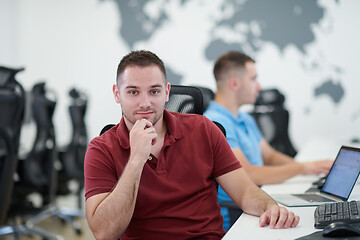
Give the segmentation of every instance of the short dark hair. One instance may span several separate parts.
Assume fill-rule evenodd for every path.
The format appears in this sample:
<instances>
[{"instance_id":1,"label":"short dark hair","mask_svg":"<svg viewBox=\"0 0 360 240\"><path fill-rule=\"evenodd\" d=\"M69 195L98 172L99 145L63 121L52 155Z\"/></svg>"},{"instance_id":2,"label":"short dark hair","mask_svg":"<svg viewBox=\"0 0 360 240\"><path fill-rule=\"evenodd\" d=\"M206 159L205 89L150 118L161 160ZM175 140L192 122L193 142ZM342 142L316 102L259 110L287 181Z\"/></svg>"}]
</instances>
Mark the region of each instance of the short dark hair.
<instances>
[{"instance_id":1,"label":"short dark hair","mask_svg":"<svg viewBox=\"0 0 360 240\"><path fill-rule=\"evenodd\" d=\"M221 80L226 73L235 68L242 69L244 69L247 62L251 62L255 63L255 62L252 58L245 54L241 52L237 51L230 51L225 54L219 57L214 66L213 72L216 80L217 82Z\"/></svg>"},{"instance_id":2,"label":"short dark hair","mask_svg":"<svg viewBox=\"0 0 360 240\"><path fill-rule=\"evenodd\" d=\"M143 50L138 50L136 51L131 51L130 53L123 57L118 66L117 70L117 74L116 81L118 86L118 79L120 75L124 72L127 67L132 66L146 67L151 65L155 65L158 66L161 71L164 75L166 83L166 70L163 61L155 54L149 51Z\"/></svg>"}]
</instances>

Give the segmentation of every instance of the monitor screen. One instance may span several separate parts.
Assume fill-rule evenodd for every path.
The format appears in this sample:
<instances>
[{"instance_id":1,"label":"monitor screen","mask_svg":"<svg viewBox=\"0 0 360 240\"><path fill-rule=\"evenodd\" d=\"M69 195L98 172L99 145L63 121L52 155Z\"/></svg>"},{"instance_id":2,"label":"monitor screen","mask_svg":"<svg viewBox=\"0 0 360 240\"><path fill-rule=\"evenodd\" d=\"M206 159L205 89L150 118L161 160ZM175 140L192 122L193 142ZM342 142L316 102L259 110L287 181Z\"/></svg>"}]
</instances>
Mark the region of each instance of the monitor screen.
<instances>
[{"instance_id":1,"label":"monitor screen","mask_svg":"<svg viewBox=\"0 0 360 240\"><path fill-rule=\"evenodd\" d=\"M360 149L356 148L347 147L343 146L340 150L322 188L323 192L331 194L346 199L348 198L357 180L360 170Z\"/></svg>"}]
</instances>

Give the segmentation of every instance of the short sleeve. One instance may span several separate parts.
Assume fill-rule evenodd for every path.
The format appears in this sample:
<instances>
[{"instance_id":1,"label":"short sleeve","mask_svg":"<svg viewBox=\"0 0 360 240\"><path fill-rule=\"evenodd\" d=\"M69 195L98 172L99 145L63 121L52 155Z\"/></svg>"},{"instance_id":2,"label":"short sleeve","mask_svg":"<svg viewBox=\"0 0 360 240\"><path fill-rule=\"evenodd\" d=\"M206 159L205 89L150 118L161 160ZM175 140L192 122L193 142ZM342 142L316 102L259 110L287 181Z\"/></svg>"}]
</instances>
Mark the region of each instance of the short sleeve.
<instances>
[{"instance_id":1,"label":"short sleeve","mask_svg":"<svg viewBox=\"0 0 360 240\"><path fill-rule=\"evenodd\" d=\"M263 136L255 120L251 115L247 113L243 113L245 118L246 118L245 122L247 123L249 128L254 135L254 136L259 143L263 138Z\"/></svg>"},{"instance_id":2,"label":"short sleeve","mask_svg":"<svg viewBox=\"0 0 360 240\"><path fill-rule=\"evenodd\" d=\"M111 162L112 162L110 154L105 151L97 142L93 140L89 145L85 156L84 163L85 192L85 199L97 194L111 192L117 182L117 175L114 167Z\"/></svg>"},{"instance_id":3,"label":"short sleeve","mask_svg":"<svg viewBox=\"0 0 360 240\"><path fill-rule=\"evenodd\" d=\"M210 132L211 130L211 135L212 148L214 160L214 169L213 174L214 178L237 169L241 167L241 165L239 161L234 154L227 141L223 133L215 124L211 123Z\"/></svg>"}]
</instances>

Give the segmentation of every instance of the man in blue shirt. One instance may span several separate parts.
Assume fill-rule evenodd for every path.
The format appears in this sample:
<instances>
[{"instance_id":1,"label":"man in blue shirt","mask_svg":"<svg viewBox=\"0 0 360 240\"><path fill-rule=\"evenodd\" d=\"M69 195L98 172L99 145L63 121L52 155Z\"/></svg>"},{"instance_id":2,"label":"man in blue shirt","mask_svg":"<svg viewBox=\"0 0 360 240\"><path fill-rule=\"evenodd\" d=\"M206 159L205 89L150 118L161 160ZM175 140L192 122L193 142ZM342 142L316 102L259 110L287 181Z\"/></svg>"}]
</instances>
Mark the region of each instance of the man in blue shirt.
<instances>
[{"instance_id":1,"label":"man in blue shirt","mask_svg":"<svg viewBox=\"0 0 360 240\"><path fill-rule=\"evenodd\" d=\"M301 174L318 174L323 173L327 174L333 162L332 160L325 160L300 163L296 162L293 158L275 150L269 144L263 137L255 121L250 114L238 110L243 104L254 104L261 88L257 80L257 73L255 65L255 61L248 56L240 52L228 52L219 58L215 64L214 69L214 74L217 85L217 90L214 101L211 102L204 114L211 120L221 123L226 131L226 137L230 146L249 176L256 185L260 186L266 184L280 183L294 176ZM230 197L227 196L223 189L219 188L218 197L218 201L231 201ZM224 219L224 225L225 229L229 229L229 218L227 209L223 207L222 212Z\"/></svg>"}]
</instances>

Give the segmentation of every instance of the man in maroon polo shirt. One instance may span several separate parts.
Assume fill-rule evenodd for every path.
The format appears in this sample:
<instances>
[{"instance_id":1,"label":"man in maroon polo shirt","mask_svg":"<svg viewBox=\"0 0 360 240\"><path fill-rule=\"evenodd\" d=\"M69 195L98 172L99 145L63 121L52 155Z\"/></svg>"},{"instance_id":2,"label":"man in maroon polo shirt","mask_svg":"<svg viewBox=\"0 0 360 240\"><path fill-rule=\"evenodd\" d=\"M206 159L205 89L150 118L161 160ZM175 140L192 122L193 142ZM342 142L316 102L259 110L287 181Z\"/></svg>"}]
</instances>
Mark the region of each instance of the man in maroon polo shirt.
<instances>
[{"instance_id":1,"label":"man in maroon polo shirt","mask_svg":"<svg viewBox=\"0 0 360 240\"><path fill-rule=\"evenodd\" d=\"M121 105L123 116L119 124L92 140L88 147L85 159L86 216L90 227L96 239L179 239L221 239L225 232L222 226L223 220L217 200L215 179L234 201L246 212L260 217L259 225L274 228L283 228L296 227L300 218L279 205L265 193L251 182L233 153L221 131L205 117L198 115L168 112L164 108L169 96L170 86L166 79L166 72L163 62L154 54L148 51L134 51L123 58L118 67L116 84L112 87L116 102Z\"/></svg>"}]
</instances>

